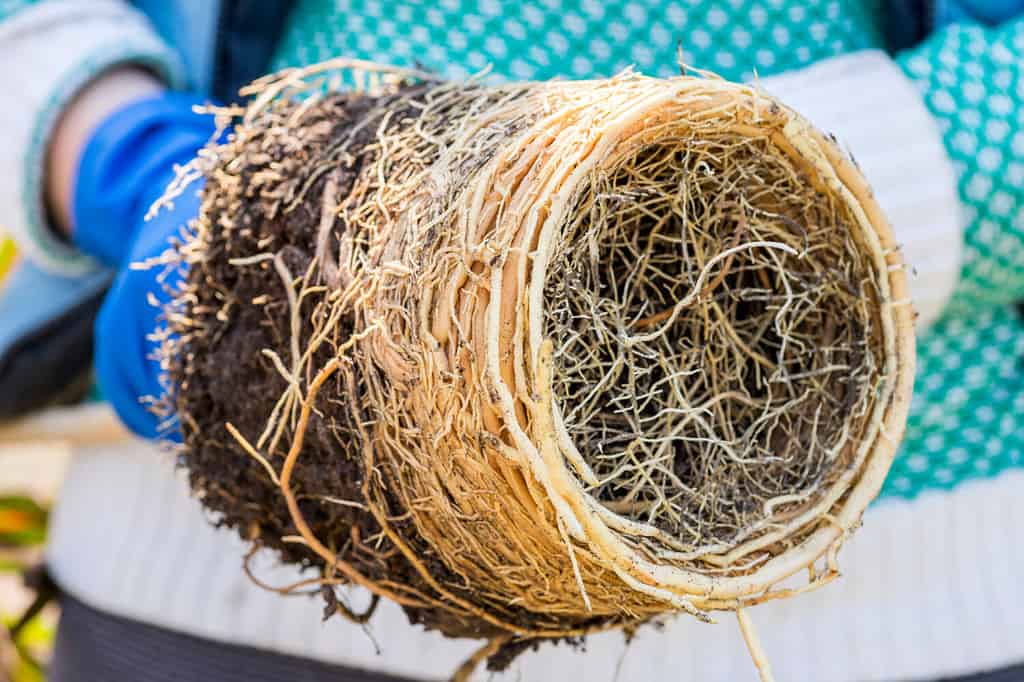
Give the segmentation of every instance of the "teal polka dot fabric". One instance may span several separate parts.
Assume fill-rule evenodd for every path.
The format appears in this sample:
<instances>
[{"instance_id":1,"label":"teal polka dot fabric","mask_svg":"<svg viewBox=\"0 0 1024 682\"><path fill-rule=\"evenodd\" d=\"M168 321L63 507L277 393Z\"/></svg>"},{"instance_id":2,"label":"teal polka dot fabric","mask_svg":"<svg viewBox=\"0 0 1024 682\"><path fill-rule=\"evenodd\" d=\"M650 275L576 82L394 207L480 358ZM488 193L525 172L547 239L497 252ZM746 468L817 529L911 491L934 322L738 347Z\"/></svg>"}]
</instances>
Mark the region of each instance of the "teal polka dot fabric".
<instances>
[{"instance_id":1,"label":"teal polka dot fabric","mask_svg":"<svg viewBox=\"0 0 1024 682\"><path fill-rule=\"evenodd\" d=\"M1024 321L1011 306L986 309L974 316L947 315L918 340L918 369L904 443L886 481L881 495L911 498L928 489L949 489L966 480L997 475L1011 467L1024 466Z\"/></svg>"},{"instance_id":2,"label":"teal polka dot fabric","mask_svg":"<svg viewBox=\"0 0 1024 682\"><path fill-rule=\"evenodd\" d=\"M830 56L881 45L880 31L873 20L875 0L730 0L665 2L661 0L547 0L520 2L493 0L441 0L437 2L358 0L302 0L293 13L276 60L276 67L304 65L341 55L406 66L418 64L452 78L461 79L492 64L495 75L515 80L608 77L631 65L644 73L666 77L678 73L678 50L686 63L737 80L796 68Z\"/></svg>"},{"instance_id":3,"label":"teal polka dot fabric","mask_svg":"<svg viewBox=\"0 0 1024 682\"><path fill-rule=\"evenodd\" d=\"M0 0L0 18L6 18L23 9L33 4L37 4L40 0Z\"/></svg>"},{"instance_id":4,"label":"teal polka dot fabric","mask_svg":"<svg viewBox=\"0 0 1024 682\"><path fill-rule=\"evenodd\" d=\"M926 490L949 489L968 479L994 476L1024 462L1024 320L1006 303L1024 297L1024 246L1021 241L1024 218L1024 135L1022 131L1022 23L997 31L953 26L898 58L906 73L919 85L929 107L937 117L960 177L960 191L969 224L963 277L950 312L918 341L919 364L906 438L882 493L882 498L911 498ZM686 63L738 81L785 71L841 54L882 45L879 1L722 0L665 2L660 0L556 0L521 2L443 0L439 2L352 0L302 0L292 16L275 61L275 68L305 65L341 55L400 65L417 65L460 79L491 65L496 76L513 79L582 78L609 76L631 65L648 74L667 76L678 73L677 49Z\"/></svg>"},{"instance_id":5,"label":"teal polka dot fabric","mask_svg":"<svg viewBox=\"0 0 1024 682\"><path fill-rule=\"evenodd\" d=\"M1024 466L1024 321L1006 304L1024 299L1024 60L1024 20L1017 20L993 30L973 25L953 25L929 38L925 43L896 57L907 75L918 84L925 102L938 121L948 153L955 166L965 224L964 259L960 281L943 319L918 341L919 364L906 439L882 494L912 497L924 489L951 488L970 478L994 476L1011 467Z\"/></svg>"},{"instance_id":6,"label":"teal polka dot fabric","mask_svg":"<svg viewBox=\"0 0 1024 682\"><path fill-rule=\"evenodd\" d=\"M949 311L966 313L982 305L998 305L1024 299L1024 59L1024 18L992 30L973 25L954 25L936 34L921 46L897 57L905 72L919 85L927 105L939 121L947 150L958 173L960 196L966 224L964 262L960 281Z\"/></svg>"}]
</instances>

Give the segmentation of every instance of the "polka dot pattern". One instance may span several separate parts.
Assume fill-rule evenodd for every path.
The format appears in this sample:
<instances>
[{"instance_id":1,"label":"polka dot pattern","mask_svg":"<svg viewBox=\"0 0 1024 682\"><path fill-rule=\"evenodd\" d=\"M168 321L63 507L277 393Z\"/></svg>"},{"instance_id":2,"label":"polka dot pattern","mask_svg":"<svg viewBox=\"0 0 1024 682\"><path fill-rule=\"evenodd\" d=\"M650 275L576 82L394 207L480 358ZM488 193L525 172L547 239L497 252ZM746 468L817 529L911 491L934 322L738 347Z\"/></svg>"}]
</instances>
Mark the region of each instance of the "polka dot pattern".
<instances>
[{"instance_id":1,"label":"polka dot pattern","mask_svg":"<svg viewBox=\"0 0 1024 682\"><path fill-rule=\"evenodd\" d=\"M1024 466L1024 320L1011 307L998 307L970 316L948 315L928 331L918 342L918 369L905 440L883 489L882 496L913 497L924 490L938 488L949 489L966 480L997 475L1008 468Z\"/></svg>"},{"instance_id":2,"label":"polka dot pattern","mask_svg":"<svg viewBox=\"0 0 1024 682\"><path fill-rule=\"evenodd\" d=\"M948 310L965 314L981 305L1001 305L1024 298L1024 59L1024 18L992 30L974 25L954 25L934 35L922 45L897 57L905 72L919 85L926 103L937 118L959 179L959 189L966 223L964 260L960 283Z\"/></svg>"},{"instance_id":3,"label":"polka dot pattern","mask_svg":"<svg viewBox=\"0 0 1024 682\"><path fill-rule=\"evenodd\" d=\"M528 2L447 0L435 3L411 0L302 0L293 13L275 63L277 68L313 63L333 56L344 55L403 65L419 64L453 78L464 78L490 64L498 77L513 79L582 78L610 76L631 65L646 74L668 76L678 73L677 57L681 51L684 63L737 80L784 71L843 53L881 45L881 37L870 10L878 0L760 0L740 3L735 0L533 0Z\"/></svg>"}]
</instances>

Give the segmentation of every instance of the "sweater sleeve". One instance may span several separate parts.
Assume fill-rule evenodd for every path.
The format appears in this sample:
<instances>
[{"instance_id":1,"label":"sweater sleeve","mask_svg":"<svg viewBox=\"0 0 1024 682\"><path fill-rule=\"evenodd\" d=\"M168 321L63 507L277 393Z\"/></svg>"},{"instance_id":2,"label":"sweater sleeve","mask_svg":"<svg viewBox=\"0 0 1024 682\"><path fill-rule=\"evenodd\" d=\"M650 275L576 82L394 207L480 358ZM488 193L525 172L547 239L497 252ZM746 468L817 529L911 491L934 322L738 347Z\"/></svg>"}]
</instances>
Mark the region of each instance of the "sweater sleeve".
<instances>
[{"instance_id":1,"label":"sweater sleeve","mask_svg":"<svg viewBox=\"0 0 1024 682\"><path fill-rule=\"evenodd\" d=\"M121 64L137 64L149 69L173 87L181 86L185 74L178 55L160 40L143 15L124 2L113 0L14 0L0 4L0 50L15 57L13 66L0 72L0 128L4 129L5 143L0 148L5 173L0 173L0 220L20 246L24 254L42 268L66 275L82 274L99 266L52 230L45 207L43 174L47 146L61 113L82 86L101 73Z\"/></svg>"},{"instance_id":2,"label":"sweater sleeve","mask_svg":"<svg viewBox=\"0 0 1024 682\"><path fill-rule=\"evenodd\" d=\"M940 315L956 287L962 259L962 224L954 170L943 145L941 131L910 81L888 55L878 50L867 50L829 59L799 70L760 80L761 86L810 119L818 127L835 135L841 144L848 149L870 183L875 195L886 214L911 271L908 283L918 317L918 330L928 328Z\"/></svg>"},{"instance_id":3,"label":"sweater sleeve","mask_svg":"<svg viewBox=\"0 0 1024 682\"><path fill-rule=\"evenodd\" d=\"M955 169L965 231L963 265L950 308L961 313L1012 302L1024 297L1024 94L1024 17L992 29L962 24L951 25L930 37L924 44L898 55L897 61L922 94L927 107L938 122L945 147Z\"/></svg>"}]
</instances>

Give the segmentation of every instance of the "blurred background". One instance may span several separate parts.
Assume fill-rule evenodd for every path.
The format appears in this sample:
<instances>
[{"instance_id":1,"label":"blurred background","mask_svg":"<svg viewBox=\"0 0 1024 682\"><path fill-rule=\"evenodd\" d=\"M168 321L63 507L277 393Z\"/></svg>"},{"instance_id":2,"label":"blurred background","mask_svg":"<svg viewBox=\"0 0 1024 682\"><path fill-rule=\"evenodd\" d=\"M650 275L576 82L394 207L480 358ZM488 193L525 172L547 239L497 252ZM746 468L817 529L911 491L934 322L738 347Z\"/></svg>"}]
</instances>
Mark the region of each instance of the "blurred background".
<instances>
[{"instance_id":1,"label":"blurred background","mask_svg":"<svg viewBox=\"0 0 1024 682\"><path fill-rule=\"evenodd\" d=\"M39 595L31 581L42 565L48 512L58 492L71 451L70 444L58 438L48 442L29 438L15 440L13 434L9 441L0 440L0 618L6 626L0 646L0 679L12 682L42 682L45 678L43 670L51 652L57 619L57 605L51 602L39 611L32 608ZM15 243L0 229L0 291L17 258Z\"/></svg>"}]
</instances>

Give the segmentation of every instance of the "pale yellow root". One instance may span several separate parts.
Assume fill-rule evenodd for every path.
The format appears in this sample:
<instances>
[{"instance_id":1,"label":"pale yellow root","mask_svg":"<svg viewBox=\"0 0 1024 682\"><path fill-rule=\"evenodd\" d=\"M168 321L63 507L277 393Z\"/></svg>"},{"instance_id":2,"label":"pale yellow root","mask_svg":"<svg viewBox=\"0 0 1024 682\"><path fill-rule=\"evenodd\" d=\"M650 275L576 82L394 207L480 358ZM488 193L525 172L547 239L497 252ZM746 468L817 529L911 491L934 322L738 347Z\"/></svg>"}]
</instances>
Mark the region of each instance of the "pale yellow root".
<instances>
[{"instance_id":1,"label":"pale yellow root","mask_svg":"<svg viewBox=\"0 0 1024 682\"><path fill-rule=\"evenodd\" d=\"M468 682L477 668L487 659L498 651L510 638L506 636L494 638L490 640L470 656L456 671L450 679L450 682Z\"/></svg>"},{"instance_id":2,"label":"pale yellow root","mask_svg":"<svg viewBox=\"0 0 1024 682\"><path fill-rule=\"evenodd\" d=\"M756 666L761 682L775 682L771 668L760 641L753 623L746 610L741 608L736 611L738 622L752 660Z\"/></svg>"}]
</instances>

